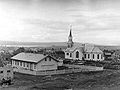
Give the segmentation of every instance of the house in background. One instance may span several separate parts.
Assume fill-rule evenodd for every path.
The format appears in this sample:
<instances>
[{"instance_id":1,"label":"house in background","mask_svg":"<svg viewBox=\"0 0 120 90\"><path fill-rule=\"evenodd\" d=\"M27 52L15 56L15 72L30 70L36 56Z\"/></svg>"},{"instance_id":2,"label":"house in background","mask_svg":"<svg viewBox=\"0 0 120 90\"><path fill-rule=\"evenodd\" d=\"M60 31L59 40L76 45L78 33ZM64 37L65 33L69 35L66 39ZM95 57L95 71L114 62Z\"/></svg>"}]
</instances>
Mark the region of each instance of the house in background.
<instances>
[{"instance_id":1,"label":"house in background","mask_svg":"<svg viewBox=\"0 0 120 90\"><path fill-rule=\"evenodd\" d=\"M78 45L74 45L74 43L72 39L72 33L70 28L70 33L68 39L68 44L67 42L68 46L66 50L64 50L65 55L65 59L78 60L88 60L99 61L103 61L104 60L104 56L102 50L100 50L97 46L90 44L84 44Z\"/></svg>"},{"instance_id":2,"label":"house in background","mask_svg":"<svg viewBox=\"0 0 120 90\"><path fill-rule=\"evenodd\" d=\"M113 59L120 60L120 50L116 50L111 56Z\"/></svg>"},{"instance_id":3,"label":"house in background","mask_svg":"<svg viewBox=\"0 0 120 90\"><path fill-rule=\"evenodd\" d=\"M40 54L30 53L20 53L16 55L11 58L12 62L12 67L19 69L24 69L37 71L52 70L56 70L60 64L61 65L62 65L62 61L60 59L60 61L49 55Z\"/></svg>"},{"instance_id":4,"label":"house in background","mask_svg":"<svg viewBox=\"0 0 120 90\"><path fill-rule=\"evenodd\" d=\"M115 59L111 56L114 54L114 51L108 50L103 50L104 54L105 61L106 60L112 60Z\"/></svg>"},{"instance_id":5,"label":"house in background","mask_svg":"<svg viewBox=\"0 0 120 90\"><path fill-rule=\"evenodd\" d=\"M14 76L13 71L13 69L11 65L9 64L5 65L1 62L3 61L0 61L0 83L7 82L7 80L9 84L10 84Z\"/></svg>"}]
</instances>

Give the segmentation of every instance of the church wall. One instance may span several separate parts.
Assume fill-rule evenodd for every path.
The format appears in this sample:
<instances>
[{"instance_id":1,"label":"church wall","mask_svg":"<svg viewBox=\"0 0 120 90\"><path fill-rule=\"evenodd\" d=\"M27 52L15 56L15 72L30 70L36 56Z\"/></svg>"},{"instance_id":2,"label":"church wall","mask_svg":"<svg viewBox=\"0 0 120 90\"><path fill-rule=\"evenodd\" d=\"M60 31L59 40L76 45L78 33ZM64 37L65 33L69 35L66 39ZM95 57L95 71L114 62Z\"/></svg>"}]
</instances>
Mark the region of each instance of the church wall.
<instances>
[{"instance_id":1,"label":"church wall","mask_svg":"<svg viewBox=\"0 0 120 90\"><path fill-rule=\"evenodd\" d=\"M98 61L103 61L104 59L103 54L101 53L85 53L86 55L86 56L85 60L89 60ZM98 54L99 54L99 60L98 58ZM94 58L93 59L93 54L94 54ZM88 57L89 57L89 58L88 59Z\"/></svg>"},{"instance_id":2,"label":"church wall","mask_svg":"<svg viewBox=\"0 0 120 90\"><path fill-rule=\"evenodd\" d=\"M73 52L73 59L76 60L82 60L83 56L83 54L80 50L76 50ZM79 58L76 58L76 52L78 51L79 53Z\"/></svg>"},{"instance_id":3,"label":"church wall","mask_svg":"<svg viewBox=\"0 0 120 90\"><path fill-rule=\"evenodd\" d=\"M73 53L71 53L72 54L70 58L70 56L70 52L66 52L65 53L65 58L68 59L73 59ZM69 53L69 55L67 54L68 53Z\"/></svg>"}]
</instances>

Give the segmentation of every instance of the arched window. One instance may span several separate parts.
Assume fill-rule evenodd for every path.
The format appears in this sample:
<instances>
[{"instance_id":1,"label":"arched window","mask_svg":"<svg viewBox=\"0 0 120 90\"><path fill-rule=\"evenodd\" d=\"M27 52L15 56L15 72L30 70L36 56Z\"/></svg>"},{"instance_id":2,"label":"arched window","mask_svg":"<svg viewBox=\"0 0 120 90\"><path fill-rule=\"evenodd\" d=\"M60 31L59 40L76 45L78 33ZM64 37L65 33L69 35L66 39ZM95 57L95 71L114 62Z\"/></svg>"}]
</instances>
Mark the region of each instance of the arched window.
<instances>
[{"instance_id":1,"label":"arched window","mask_svg":"<svg viewBox=\"0 0 120 90\"><path fill-rule=\"evenodd\" d=\"M72 57L72 53L70 53L70 57Z\"/></svg>"},{"instance_id":2,"label":"arched window","mask_svg":"<svg viewBox=\"0 0 120 90\"><path fill-rule=\"evenodd\" d=\"M99 53L97 56L97 59L99 59Z\"/></svg>"},{"instance_id":3,"label":"arched window","mask_svg":"<svg viewBox=\"0 0 120 90\"><path fill-rule=\"evenodd\" d=\"M79 58L79 52L77 50L76 54L76 58Z\"/></svg>"},{"instance_id":4,"label":"arched window","mask_svg":"<svg viewBox=\"0 0 120 90\"><path fill-rule=\"evenodd\" d=\"M86 55L85 53L85 57L86 59Z\"/></svg>"},{"instance_id":5,"label":"arched window","mask_svg":"<svg viewBox=\"0 0 120 90\"><path fill-rule=\"evenodd\" d=\"M94 58L94 53L93 55L93 60Z\"/></svg>"},{"instance_id":6,"label":"arched window","mask_svg":"<svg viewBox=\"0 0 120 90\"><path fill-rule=\"evenodd\" d=\"M88 60L90 58L90 54L88 54Z\"/></svg>"}]
</instances>

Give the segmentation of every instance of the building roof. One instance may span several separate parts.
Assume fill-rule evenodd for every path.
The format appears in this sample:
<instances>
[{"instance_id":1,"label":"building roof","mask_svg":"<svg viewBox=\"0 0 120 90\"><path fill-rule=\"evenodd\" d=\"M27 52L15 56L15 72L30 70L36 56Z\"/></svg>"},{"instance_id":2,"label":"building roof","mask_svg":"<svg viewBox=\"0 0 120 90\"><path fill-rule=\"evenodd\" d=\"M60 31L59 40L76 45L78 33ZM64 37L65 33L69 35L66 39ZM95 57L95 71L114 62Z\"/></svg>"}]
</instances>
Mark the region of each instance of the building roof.
<instances>
[{"instance_id":1,"label":"building roof","mask_svg":"<svg viewBox=\"0 0 120 90\"><path fill-rule=\"evenodd\" d=\"M24 52L20 53L12 57L11 59L19 60L29 62L35 62L36 63L42 60L49 55L38 54L30 53L22 53ZM57 61L55 58L53 59ZM51 56L50 55L50 57L51 57ZM53 57L52 56L52 58L53 58Z\"/></svg>"},{"instance_id":2,"label":"building roof","mask_svg":"<svg viewBox=\"0 0 120 90\"><path fill-rule=\"evenodd\" d=\"M64 51L67 52L73 52L77 49L78 49L82 50L80 51L83 52L83 47L81 46L75 45L71 48L68 48Z\"/></svg>"},{"instance_id":3,"label":"building roof","mask_svg":"<svg viewBox=\"0 0 120 90\"><path fill-rule=\"evenodd\" d=\"M85 52L98 53L103 53L98 47L94 46L95 47L87 47L85 51Z\"/></svg>"},{"instance_id":4,"label":"building roof","mask_svg":"<svg viewBox=\"0 0 120 90\"><path fill-rule=\"evenodd\" d=\"M99 48L95 46L93 50L92 49L93 54L95 52L99 53L103 53Z\"/></svg>"}]
</instances>

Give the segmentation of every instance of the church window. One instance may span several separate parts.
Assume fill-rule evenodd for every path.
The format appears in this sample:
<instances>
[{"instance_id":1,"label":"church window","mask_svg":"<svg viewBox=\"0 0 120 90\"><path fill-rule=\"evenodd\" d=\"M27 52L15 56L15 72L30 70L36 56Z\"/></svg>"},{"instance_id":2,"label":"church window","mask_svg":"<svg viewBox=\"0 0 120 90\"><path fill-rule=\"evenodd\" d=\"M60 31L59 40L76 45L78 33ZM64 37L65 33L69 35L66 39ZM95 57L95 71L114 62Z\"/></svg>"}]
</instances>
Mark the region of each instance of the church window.
<instances>
[{"instance_id":1,"label":"church window","mask_svg":"<svg viewBox=\"0 0 120 90\"><path fill-rule=\"evenodd\" d=\"M72 57L72 53L70 53L70 57Z\"/></svg>"},{"instance_id":2,"label":"church window","mask_svg":"<svg viewBox=\"0 0 120 90\"><path fill-rule=\"evenodd\" d=\"M79 58L79 52L77 50L76 54L76 58Z\"/></svg>"},{"instance_id":3,"label":"church window","mask_svg":"<svg viewBox=\"0 0 120 90\"><path fill-rule=\"evenodd\" d=\"M86 55L85 53L85 57L86 59Z\"/></svg>"},{"instance_id":4,"label":"church window","mask_svg":"<svg viewBox=\"0 0 120 90\"><path fill-rule=\"evenodd\" d=\"M103 59L103 55L101 55L101 59Z\"/></svg>"},{"instance_id":5,"label":"church window","mask_svg":"<svg viewBox=\"0 0 120 90\"><path fill-rule=\"evenodd\" d=\"M99 59L99 53L97 56L97 59Z\"/></svg>"},{"instance_id":6,"label":"church window","mask_svg":"<svg viewBox=\"0 0 120 90\"><path fill-rule=\"evenodd\" d=\"M69 55L69 53L66 54Z\"/></svg>"},{"instance_id":7,"label":"church window","mask_svg":"<svg viewBox=\"0 0 120 90\"><path fill-rule=\"evenodd\" d=\"M94 53L93 55L93 60L94 58Z\"/></svg>"},{"instance_id":8,"label":"church window","mask_svg":"<svg viewBox=\"0 0 120 90\"><path fill-rule=\"evenodd\" d=\"M90 54L88 54L88 60L90 58Z\"/></svg>"}]
</instances>

